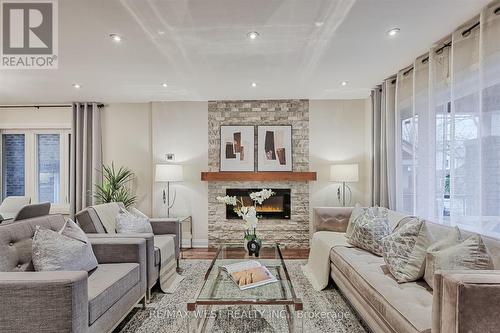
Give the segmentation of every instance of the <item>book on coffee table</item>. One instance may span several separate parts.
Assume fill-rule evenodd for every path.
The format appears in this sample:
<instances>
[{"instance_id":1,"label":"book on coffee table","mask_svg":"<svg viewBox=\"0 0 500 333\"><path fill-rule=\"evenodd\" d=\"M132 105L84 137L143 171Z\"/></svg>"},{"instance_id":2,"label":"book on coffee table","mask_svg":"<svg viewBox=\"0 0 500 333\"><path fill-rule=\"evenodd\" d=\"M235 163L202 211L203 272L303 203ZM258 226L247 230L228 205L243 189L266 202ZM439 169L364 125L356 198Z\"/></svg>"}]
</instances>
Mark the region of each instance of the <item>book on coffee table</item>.
<instances>
[{"instance_id":1,"label":"book on coffee table","mask_svg":"<svg viewBox=\"0 0 500 333\"><path fill-rule=\"evenodd\" d=\"M244 290L256 287L275 282L277 282L276 277L270 272L268 268L264 266L257 261L251 260L222 266L220 267L228 273L231 278L238 286L240 290Z\"/></svg>"}]
</instances>

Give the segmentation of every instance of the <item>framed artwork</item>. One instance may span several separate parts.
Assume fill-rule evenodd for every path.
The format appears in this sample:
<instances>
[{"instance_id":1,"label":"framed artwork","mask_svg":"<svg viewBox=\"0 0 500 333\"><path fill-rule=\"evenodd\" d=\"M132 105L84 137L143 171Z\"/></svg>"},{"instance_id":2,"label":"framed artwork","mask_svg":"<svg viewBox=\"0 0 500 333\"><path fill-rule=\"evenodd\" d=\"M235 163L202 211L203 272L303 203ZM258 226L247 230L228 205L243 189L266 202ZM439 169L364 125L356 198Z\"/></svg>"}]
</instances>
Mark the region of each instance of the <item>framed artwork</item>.
<instances>
[{"instance_id":1,"label":"framed artwork","mask_svg":"<svg viewBox=\"0 0 500 333\"><path fill-rule=\"evenodd\" d=\"M283 125L281 126L258 126L258 171L292 171L292 125Z\"/></svg>"},{"instance_id":2,"label":"framed artwork","mask_svg":"<svg viewBox=\"0 0 500 333\"><path fill-rule=\"evenodd\" d=\"M254 171L254 139L255 133L254 126L236 126L222 125L220 128L220 171Z\"/></svg>"}]
</instances>

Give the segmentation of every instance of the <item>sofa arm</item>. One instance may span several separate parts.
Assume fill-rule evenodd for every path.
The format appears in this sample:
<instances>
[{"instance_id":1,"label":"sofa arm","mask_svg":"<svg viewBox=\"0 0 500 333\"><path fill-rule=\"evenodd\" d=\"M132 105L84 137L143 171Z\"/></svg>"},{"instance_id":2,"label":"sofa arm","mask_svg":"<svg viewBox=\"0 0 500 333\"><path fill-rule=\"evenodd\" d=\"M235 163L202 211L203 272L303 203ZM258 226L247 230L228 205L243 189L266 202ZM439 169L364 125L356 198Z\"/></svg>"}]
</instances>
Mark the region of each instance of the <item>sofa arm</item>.
<instances>
[{"instance_id":1,"label":"sofa arm","mask_svg":"<svg viewBox=\"0 0 500 333\"><path fill-rule=\"evenodd\" d=\"M149 219L153 229L153 233L156 235L160 235L169 234L175 235L174 239L175 245L175 250L176 258L179 259L180 257L180 247L182 243L182 237L181 226L180 222L178 218L161 218L157 219Z\"/></svg>"},{"instance_id":2,"label":"sofa arm","mask_svg":"<svg viewBox=\"0 0 500 333\"><path fill-rule=\"evenodd\" d=\"M87 272L58 271L56 272L0 272L0 332L88 332L88 287L87 282L88 276Z\"/></svg>"},{"instance_id":3,"label":"sofa arm","mask_svg":"<svg viewBox=\"0 0 500 333\"><path fill-rule=\"evenodd\" d=\"M146 293L147 281L147 268L146 245L146 240L142 238L104 237L89 237L92 248L99 264L118 263L137 263L140 265L141 289Z\"/></svg>"},{"instance_id":4,"label":"sofa arm","mask_svg":"<svg viewBox=\"0 0 500 333\"><path fill-rule=\"evenodd\" d=\"M465 271L445 271L437 272L434 277L433 309L432 314L432 333L458 332L479 332L483 333L496 331L500 325L500 318L498 314L500 310L500 270L492 271L469 270Z\"/></svg>"},{"instance_id":5,"label":"sofa arm","mask_svg":"<svg viewBox=\"0 0 500 333\"><path fill-rule=\"evenodd\" d=\"M313 233L319 231L323 231L346 232L349 220L349 219L354 208L352 207L317 207L313 209Z\"/></svg>"}]
</instances>

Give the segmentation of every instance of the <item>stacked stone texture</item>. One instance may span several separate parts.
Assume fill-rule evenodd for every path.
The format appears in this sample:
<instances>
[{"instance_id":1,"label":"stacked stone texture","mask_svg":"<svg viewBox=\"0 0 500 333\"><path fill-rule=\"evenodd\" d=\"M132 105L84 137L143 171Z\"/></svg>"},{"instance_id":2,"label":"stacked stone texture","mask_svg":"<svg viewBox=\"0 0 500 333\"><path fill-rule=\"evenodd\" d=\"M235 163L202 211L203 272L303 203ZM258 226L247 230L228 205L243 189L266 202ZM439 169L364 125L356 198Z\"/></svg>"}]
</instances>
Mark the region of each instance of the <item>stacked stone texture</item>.
<instances>
[{"instance_id":1,"label":"stacked stone texture","mask_svg":"<svg viewBox=\"0 0 500 333\"><path fill-rule=\"evenodd\" d=\"M209 140L209 171L219 171L220 161L220 125L255 125L255 151L257 151L257 125L292 125L292 165L293 171L309 171L309 105L308 100L267 100L265 101L210 101L208 105ZM223 243L231 242L238 243L242 242L244 226L240 220L225 220L225 206L217 201L216 196L224 196L227 188L291 188L291 220L261 220L258 229L258 235L266 242L279 242L290 248L309 248L309 184L305 182L243 182L208 182L208 199L209 211L208 222L209 246L213 247ZM257 171L257 157L254 164Z\"/></svg>"}]
</instances>

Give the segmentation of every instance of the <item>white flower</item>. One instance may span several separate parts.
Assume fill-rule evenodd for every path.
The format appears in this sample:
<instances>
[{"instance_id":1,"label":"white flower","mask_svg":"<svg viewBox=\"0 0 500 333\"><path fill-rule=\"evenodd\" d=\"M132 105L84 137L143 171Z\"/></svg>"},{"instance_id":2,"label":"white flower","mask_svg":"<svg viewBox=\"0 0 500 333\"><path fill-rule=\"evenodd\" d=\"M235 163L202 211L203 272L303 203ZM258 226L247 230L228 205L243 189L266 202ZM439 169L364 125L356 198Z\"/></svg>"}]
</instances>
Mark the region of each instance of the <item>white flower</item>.
<instances>
[{"instance_id":1,"label":"white flower","mask_svg":"<svg viewBox=\"0 0 500 333\"><path fill-rule=\"evenodd\" d=\"M268 189L264 189L258 192L254 192L250 193L250 198L255 202L259 204L262 204L264 200L268 199L270 197L275 194L272 190Z\"/></svg>"},{"instance_id":2,"label":"white flower","mask_svg":"<svg viewBox=\"0 0 500 333\"><path fill-rule=\"evenodd\" d=\"M237 200L235 196L227 196L227 195L223 197L218 196L216 199L220 202L225 203L223 204L235 206L237 205Z\"/></svg>"}]
</instances>

